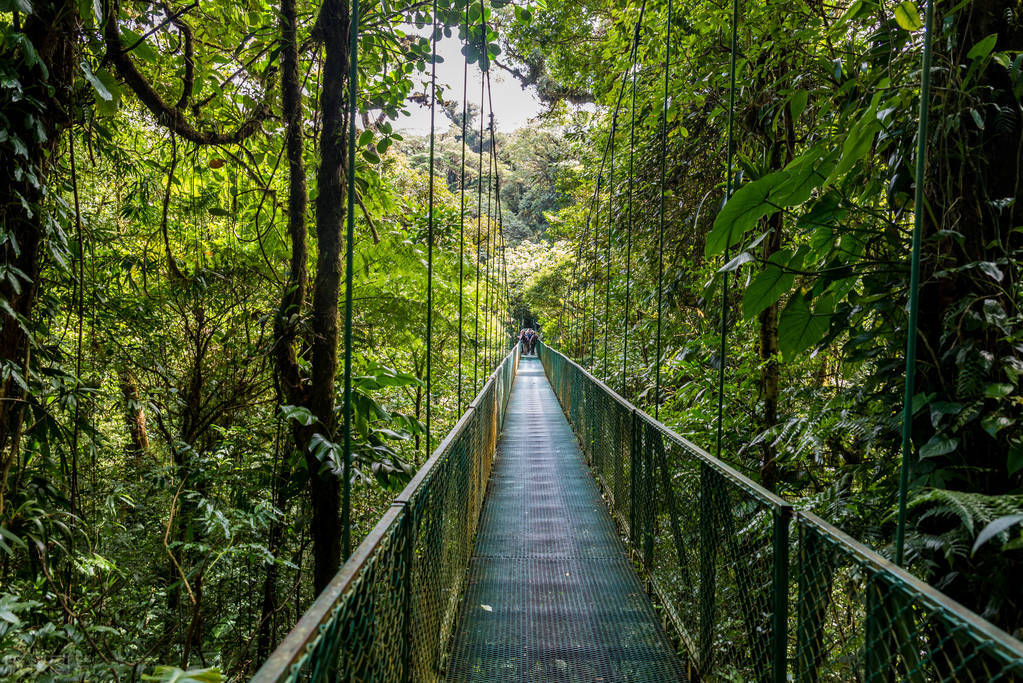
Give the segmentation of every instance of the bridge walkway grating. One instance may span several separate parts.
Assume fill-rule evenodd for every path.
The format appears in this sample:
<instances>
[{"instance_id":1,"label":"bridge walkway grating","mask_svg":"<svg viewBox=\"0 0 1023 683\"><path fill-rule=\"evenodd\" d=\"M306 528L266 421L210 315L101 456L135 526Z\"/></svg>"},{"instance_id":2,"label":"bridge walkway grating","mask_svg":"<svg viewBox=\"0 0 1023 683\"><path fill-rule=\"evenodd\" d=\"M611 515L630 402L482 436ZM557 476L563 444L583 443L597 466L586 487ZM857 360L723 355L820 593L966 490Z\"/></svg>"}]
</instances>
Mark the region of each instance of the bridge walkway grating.
<instances>
[{"instance_id":1,"label":"bridge walkway grating","mask_svg":"<svg viewBox=\"0 0 1023 683\"><path fill-rule=\"evenodd\" d=\"M480 520L448 673L448 681L562 681L567 682L684 680L683 668L636 573L554 393L536 357L521 359Z\"/></svg>"}]
</instances>

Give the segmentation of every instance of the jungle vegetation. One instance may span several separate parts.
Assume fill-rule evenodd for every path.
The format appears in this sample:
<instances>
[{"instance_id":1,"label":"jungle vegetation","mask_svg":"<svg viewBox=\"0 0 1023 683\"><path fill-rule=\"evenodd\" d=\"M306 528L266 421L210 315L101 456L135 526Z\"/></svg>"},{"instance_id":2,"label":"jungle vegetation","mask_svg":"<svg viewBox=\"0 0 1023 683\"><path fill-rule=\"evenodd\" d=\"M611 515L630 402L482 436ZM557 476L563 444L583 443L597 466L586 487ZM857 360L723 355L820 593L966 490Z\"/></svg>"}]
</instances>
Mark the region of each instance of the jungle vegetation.
<instances>
[{"instance_id":1,"label":"jungle vegetation","mask_svg":"<svg viewBox=\"0 0 1023 683\"><path fill-rule=\"evenodd\" d=\"M742 0L737 41L734 194L725 201L730 4L713 0L438 2L438 33L463 40L471 70L484 63L538 93L548 109L530 128L490 136L481 102L465 99L457 87L440 92L432 180L429 138L400 132L405 111L429 101L430 4L404 1L362 4L358 99L348 101L349 6L346 2L0 0L0 668L0 677L48 680L136 680L197 671L208 680L245 678L257 668L343 561L339 453L345 186L350 173L357 183L353 358L355 465L351 536L364 535L474 395L523 317L535 317L547 340L682 434L713 452L718 369L725 367L722 457L758 481L890 555L898 481L909 249L914 210L924 215L922 306L913 427L908 567L946 593L1017 636L1023 633L1023 318L1020 308L1023 8L1017 0L938 3L926 177L914 178L923 8L911 0ZM426 349L428 188L434 187L433 350ZM350 108L355 107L359 155L350 169L345 146ZM433 351L431 438L426 435L426 356ZM664 118L666 26L670 7L672 47ZM912 206L915 183L924 182L925 207ZM634 67L630 48L635 22L642 23Z\"/></svg>"}]
</instances>

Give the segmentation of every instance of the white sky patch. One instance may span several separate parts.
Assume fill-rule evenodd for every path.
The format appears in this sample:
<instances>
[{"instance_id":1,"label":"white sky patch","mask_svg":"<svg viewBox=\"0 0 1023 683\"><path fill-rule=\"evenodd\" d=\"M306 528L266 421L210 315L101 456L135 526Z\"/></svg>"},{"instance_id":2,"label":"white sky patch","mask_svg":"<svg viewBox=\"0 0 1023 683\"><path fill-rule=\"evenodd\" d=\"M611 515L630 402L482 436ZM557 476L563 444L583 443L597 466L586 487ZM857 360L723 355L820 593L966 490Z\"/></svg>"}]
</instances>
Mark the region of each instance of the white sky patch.
<instances>
[{"instance_id":1,"label":"white sky patch","mask_svg":"<svg viewBox=\"0 0 1023 683\"><path fill-rule=\"evenodd\" d=\"M496 127L500 132L510 132L526 126L545 108L539 99L533 86L524 90L516 79L497 67L492 67L490 78ZM457 30L451 38L441 38L437 45L437 52L445 60L437 65L437 82L443 87L445 100L462 101L464 57L461 52L461 42L457 37ZM430 115L428 106L409 103L410 116L401 116L392 123L395 130L424 135L429 133ZM480 100L481 74L478 65L470 64L468 75L468 102L478 105ZM443 130L450 124L442 111L438 111L436 118L437 130ZM423 83L428 83L430 76L429 65L425 73L417 74ZM483 112L488 112L488 105L485 101ZM424 88L418 87L417 92L423 92Z\"/></svg>"}]
</instances>

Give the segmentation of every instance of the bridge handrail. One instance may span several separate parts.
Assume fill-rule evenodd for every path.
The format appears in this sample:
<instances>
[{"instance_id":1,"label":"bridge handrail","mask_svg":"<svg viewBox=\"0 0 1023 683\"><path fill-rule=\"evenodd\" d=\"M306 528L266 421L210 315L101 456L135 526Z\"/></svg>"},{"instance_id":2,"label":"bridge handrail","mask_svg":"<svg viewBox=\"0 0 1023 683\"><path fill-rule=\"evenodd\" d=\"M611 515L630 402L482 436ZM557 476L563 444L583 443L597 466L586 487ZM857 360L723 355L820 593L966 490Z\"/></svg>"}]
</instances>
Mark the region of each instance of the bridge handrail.
<instances>
[{"instance_id":1,"label":"bridge handrail","mask_svg":"<svg viewBox=\"0 0 1023 683\"><path fill-rule=\"evenodd\" d=\"M429 680L441 677L487 480L519 356L518 345L502 360L452 429L393 502L390 507L251 680L260 683L302 680ZM444 575L430 582L416 581L442 569ZM444 507L451 493L460 499ZM384 615L384 628L377 628Z\"/></svg>"},{"instance_id":2,"label":"bridge handrail","mask_svg":"<svg viewBox=\"0 0 1023 683\"><path fill-rule=\"evenodd\" d=\"M635 407L576 362L541 343L540 358L643 576L688 656L693 673L702 678L785 681L791 674L796 681L843 680L887 681L894 674L906 681L958 680L1023 680L1023 643L810 512L801 511Z\"/></svg>"}]
</instances>

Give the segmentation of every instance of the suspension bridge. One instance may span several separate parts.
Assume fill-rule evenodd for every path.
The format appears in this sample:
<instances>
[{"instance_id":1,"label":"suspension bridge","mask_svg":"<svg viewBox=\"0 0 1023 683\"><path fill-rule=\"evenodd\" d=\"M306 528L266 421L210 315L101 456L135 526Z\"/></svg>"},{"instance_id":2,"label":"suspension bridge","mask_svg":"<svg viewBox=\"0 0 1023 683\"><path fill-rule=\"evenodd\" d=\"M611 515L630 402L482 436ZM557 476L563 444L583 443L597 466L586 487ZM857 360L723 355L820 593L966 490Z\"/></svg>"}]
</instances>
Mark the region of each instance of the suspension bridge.
<instances>
[{"instance_id":1,"label":"suspension bridge","mask_svg":"<svg viewBox=\"0 0 1023 683\"><path fill-rule=\"evenodd\" d=\"M661 392L665 156L672 43L672 4L668 3L661 119L660 209L658 213L654 417L635 406L558 350L541 344L538 358L520 358L517 347L499 362L493 358L505 331L485 320L482 366L495 368L457 423L355 551L341 569L254 677L256 681L668 681L672 680L795 681L1023 681L1023 643L902 569L919 287L921 213L916 211L911 259L899 519L894 563L818 517L763 488L721 460L729 277L722 278L716 458L657 421ZM585 269L591 237L594 273L601 244L611 251L613 214L625 214L625 316L630 320L637 62L645 2L631 38L631 68L622 72L610 128L574 265ZM491 101L488 158L484 173L483 116L479 128L476 259L485 270L483 311L507 311L507 281ZM575 289L558 326L570 345L595 359L600 277L593 276L591 290ZM344 510L349 506L354 174L349 174L345 313ZM734 133L738 0L732 0L724 199L731 197L736 177ZM491 31L482 1L475 16L465 6L464 31L483 72L480 113L488 90ZM922 177L926 143L933 3L926 3L916 177ZM432 350L433 310L434 189L430 183L427 241L426 347ZM459 259L465 261L467 90L463 83ZM430 178L434 179L437 3L432 2ZM614 165L620 108L630 90L628 162ZM463 276L459 265L458 406L463 406ZM608 257L604 302L604 374L607 378L611 261ZM426 353L426 443L431 445L432 353ZM355 165L356 107L349 107L349 163ZM602 186L607 190L607 243L599 242ZM358 56L358 0L352 1L351 52ZM622 376L628 375L629 331L626 324L621 345ZM480 329L474 329L472 359L480 366ZM357 96L357 59L351 59L351 99ZM476 321L480 320L480 270L476 270ZM923 206L922 183L915 183L915 206Z\"/></svg>"},{"instance_id":2,"label":"suspension bridge","mask_svg":"<svg viewBox=\"0 0 1023 683\"><path fill-rule=\"evenodd\" d=\"M1023 644L811 513L800 511L656 421L556 350L541 345L539 359L519 357L517 348L504 358L460 420L255 677L254 681L667 681L671 680L844 681L1023 681Z\"/></svg>"}]
</instances>

